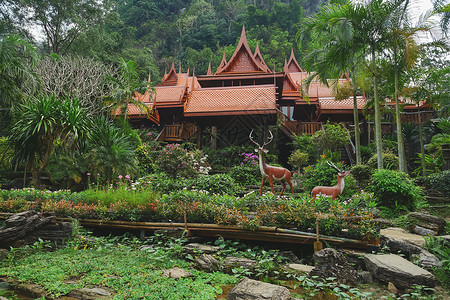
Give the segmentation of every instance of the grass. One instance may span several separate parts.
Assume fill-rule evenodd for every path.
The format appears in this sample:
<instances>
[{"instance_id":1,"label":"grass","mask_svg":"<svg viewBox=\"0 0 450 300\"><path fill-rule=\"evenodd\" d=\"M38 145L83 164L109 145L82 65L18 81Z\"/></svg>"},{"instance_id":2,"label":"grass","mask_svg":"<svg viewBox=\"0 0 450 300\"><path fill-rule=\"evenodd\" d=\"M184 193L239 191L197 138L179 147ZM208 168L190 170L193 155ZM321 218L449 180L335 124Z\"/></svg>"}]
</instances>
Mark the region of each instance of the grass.
<instances>
[{"instance_id":1,"label":"grass","mask_svg":"<svg viewBox=\"0 0 450 300\"><path fill-rule=\"evenodd\" d=\"M33 283L43 286L52 299L68 294L71 290L97 286L111 289L114 293L114 299L214 299L216 295L222 293L221 286L237 282L237 278L221 273L207 273L193 269L190 263L177 258L173 248L156 247L148 251L139 250L140 243L135 243L135 239L126 240L127 244L122 241L106 239L98 239L93 242L88 242L81 238L67 244L64 248L54 251L42 251L46 243L39 243L27 248L13 250L9 259L0 263L0 276L6 276L22 282ZM195 276L176 280L161 276L162 270L176 266L189 270Z\"/></svg>"}]
</instances>

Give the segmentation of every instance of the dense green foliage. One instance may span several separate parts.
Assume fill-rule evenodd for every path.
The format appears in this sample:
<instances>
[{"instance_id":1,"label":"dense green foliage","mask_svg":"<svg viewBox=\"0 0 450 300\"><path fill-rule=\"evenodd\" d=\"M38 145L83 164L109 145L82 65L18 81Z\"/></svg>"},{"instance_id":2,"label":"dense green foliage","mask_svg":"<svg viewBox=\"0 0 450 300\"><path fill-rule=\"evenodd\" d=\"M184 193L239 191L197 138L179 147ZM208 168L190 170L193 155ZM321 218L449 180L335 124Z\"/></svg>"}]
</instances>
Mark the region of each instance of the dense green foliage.
<instances>
[{"instance_id":1,"label":"dense green foliage","mask_svg":"<svg viewBox=\"0 0 450 300\"><path fill-rule=\"evenodd\" d=\"M414 185L414 183L407 174L385 169L384 170L380 170L374 173L368 189L373 192L378 201L379 205L396 211L409 210L414 210L419 200L423 200L423 192L421 188Z\"/></svg>"},{"instance_id":2,"label":"dense green foliage","mask_svg":"<svg viewBox=\"0 0 450 300\"><path fill-rule=\"evenodd\" d=\"M430 176L427 181L427 187L434 191L441 193L446 197L450 197L450 170L446 170L441 173Z\"/></svg>"},{"instance_id":3,"label":"dense green foliage","mask_svg":"<svg viewBox=\"0 0 450 300\"><path fill-rule=\"evenodd\" d=\"M383 163L385 168L391 170L398 170L399 166L399 163L398 158L395 154L391 153L384 153L382 154L383 158ZM377 168L377 154L375 154L368 160L367 164L370 168L375 169Z\"/></svg>"}]
</instances>

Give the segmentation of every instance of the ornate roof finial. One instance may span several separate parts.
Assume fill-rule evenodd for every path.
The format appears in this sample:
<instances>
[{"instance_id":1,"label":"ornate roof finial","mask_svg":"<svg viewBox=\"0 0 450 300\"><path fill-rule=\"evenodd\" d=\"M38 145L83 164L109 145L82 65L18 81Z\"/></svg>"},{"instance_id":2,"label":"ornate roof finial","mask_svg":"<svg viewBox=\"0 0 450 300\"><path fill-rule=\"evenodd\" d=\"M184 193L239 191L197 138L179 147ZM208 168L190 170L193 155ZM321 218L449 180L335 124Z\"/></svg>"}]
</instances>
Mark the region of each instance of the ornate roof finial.
<instances>
[{"instance_id":1,"label":"ornate roof finial","mask_svg":"<svg viewBox=\"0 0 450 300\"><path fill-rule=\"evenodd\" d=\"M271 72L270 68L268 67L263 58L260 52L259 46L259 42L257 40L257 43L254 55L255 60L263 67L264 71L269 72Z\"/></svg>"},{"instance_id":2,"label":"ornate roof finial","mask_svg":"<svg viewBox=\"0 0 450 300\"><path fill-rule=\"evenodd\" d=\"M188 82L189 84L188 80L189 82L189 73L190 71L188 66L187 73L185 86L188 87Z\"/></svg>"},{"instance_id":3,"label":"ornate roof finial","mask_svg":"<svg viewBox=\"0 0 450 300\"><path fill-rule=\"evenodd\" d=\"M206 75L212 75L211 70L211 62L209 62L207 73Z\"/></svg>"},{"instance_id":4,"label":"ornate roof finial","mask_svg":"<svg viewBox=\"0 0 450 300\"><path fill-rule=\"evenodd\" d=\"M151 71L149 71L148 81L149 85L148 83L147 88L150 88L151 76Z\"/></svg>"},{"instance_id":5,"label":"ornate roof finial","mask_svg":"<svg viewBox=\"0 0 450 300\"><path fill-rule=\"evenodd\" d=\"M195 67L194 65L193 72L192 80L191 93L195 88Z\"/></svg>"}]
</instances>

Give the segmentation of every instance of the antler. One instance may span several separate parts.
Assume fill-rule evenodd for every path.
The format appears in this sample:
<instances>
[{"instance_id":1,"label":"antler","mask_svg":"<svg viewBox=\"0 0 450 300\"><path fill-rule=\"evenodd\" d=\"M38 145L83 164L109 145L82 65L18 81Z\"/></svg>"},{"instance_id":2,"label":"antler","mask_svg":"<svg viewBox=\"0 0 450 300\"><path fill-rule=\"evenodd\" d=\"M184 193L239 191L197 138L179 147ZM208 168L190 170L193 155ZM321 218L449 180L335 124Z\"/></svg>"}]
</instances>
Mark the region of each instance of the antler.
<instances>
[{"instance_id":1,"label":"antler","mask_svg":"<svg viewBox=\"0 0 450 300\"><path fill-rule=\"evenodd\" d=\"M262 147L264 148L264 146L265 146L272 142L273 138L273 135L271 131L269 129L270 137L268 138L268 142L265 142Z\"/></svg>"},{"instance_id":2,"label":"antler","mask_svg":"<svg viewBox=\"0 0 450 300\"><path fill-rule=\"evenodd\" d=\"M336 166L332 163L328 161L327 160L327 164L334 168L335 169L340 173L342 173L342 171Z\"/></svg>"},{"instance_id":3,"label":"antler","mask_svg":"<svg viewBox=\"0 0 450 300\"><path fill-rule=\"evenodd\" d=\"M253 140L252 134L254 130L252 130L249 135L249 139L260 148L262 149L267 145L272 142L273 138L273 135L271 131L269 129L270 137L267 139L269 140L262 145L264 146L262 146L258 143Z\"/></svg>"},{"instance_id":4,"label":"antler","mask_svg":"<svg viewBox=\"0 0 450 300\"><path fill-rule=\"evenodd\" d=\"M253 130L252 130L249 135L249 139L260 148L262 147L258 144L260 143L255 142L252 137Z\"/></svg>"}]
</instances>

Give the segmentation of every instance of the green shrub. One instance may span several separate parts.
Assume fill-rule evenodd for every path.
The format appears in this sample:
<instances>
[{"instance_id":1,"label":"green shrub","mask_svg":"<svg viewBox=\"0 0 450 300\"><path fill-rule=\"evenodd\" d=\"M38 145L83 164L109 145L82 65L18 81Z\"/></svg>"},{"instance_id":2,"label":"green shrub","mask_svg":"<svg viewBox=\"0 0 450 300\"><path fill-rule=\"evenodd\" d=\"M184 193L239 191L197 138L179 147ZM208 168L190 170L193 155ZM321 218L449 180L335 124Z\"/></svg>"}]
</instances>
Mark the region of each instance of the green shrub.
<instances>
[{"instance_id":1,"label":"green shrub","mask_svg":"<svg viewBox=\"0 0 450 300\"><path fill-rule=\"evenodd\" d=\"M332 153L339 149L339 147L344 145L348 143L349 139L347 131L338 124L334 125L335 124L326 123L324 126L324 130L322 130L315 132L312 138L314 142L322 151L322 153L329 149Z\"/></svg>"},{"instance_id":2,"label":"green shrub","mask_svg":"<svg viewBox=\"0 0 450 300\"><path fill-rule=\"evenodd\" d=\"M383 169L384 170L379 170L374 173L368 189L373 192L378 201L378 205L390 209L397 211L400 209L409 210L414 210L419 201L423 200L423 192L421 188L414 185L414 184L407 174L395 171Z\"/></svg>"},{"instance_id":3,"label":"green shrub","mask_svg":"<svg viewBox=\"0 0 450 300\"><path fill-rule=\"evenodd\" d=\"M226 194L233 195L237 192L238 188L236 183L230 175L226 174L214 174L216 175L199 176L195 181L195 185L196 189L208 191L208 192L218 194Z\"/></svg>"},{"instance_id":4,"label":"green shrub","mask_svg":"<svg viewBox=\"0 0 450 300\"><path fill-rule=\"evenodd\" d=\"M398 158L395 154L391 153L384 153L382 154L383 160L383 165L384 169L394 170L398 170L399 169L399 165ZM369 160L367 164L370 168L375 169L377 169L377 156L375 153Z\"/></svg>"},{"instance_id":5,"label":"green shrub","mask_svg":"<svg viewBox=\"0 0 450 300\"><path fill-rule=\"evenodd\" d=\"M366 187L370 180L372 175L372 169L367 165L356 165L351 168L351 173L358 183L359 187L363 189L364 188Z\"/></svg>"},{"instance_id":6,"label":"green shrub","mask_svg":"<svg viewBox=\"0 0 450 300\"><path fill-rule=\"evenodd\" d=\"M242 186L253 185L258 184L261 179L261 174L258 165L251 166L243 165L239 165L232 167L228 174L234 181Z\"/></svg>"},{"instance_id":7,"label":"green shrub","mask_svg":"<svg viewBox=\"0 0 450 300\"><path fill-rule=\"evenodd\" d=\"M436 191L442 193L445 197L450 197L450 170L447 170L443 172L438 174L433 175L428 178L428 182L427 187L434 191Z\"/></svg>"},{"instance_id":8,"label":"green shrub","mask_svg":"<svg viewBox=\"0 0 450 300\"><path fill-rule=\"evenodd\" d=\"M306 191L310 191L316 186L334 186L337 182L337 171L332 167L327 164L326 160L322 160L315 165L312 165L304 168L303 181L303 185ZM342 168L342 165L338 164L337 165L338 168Z\"/></svg>"},{"instance_id":9,"label":"green shrub","mask_svg":"<svg viewBox=\"0 0 450 300\"><path fill-rule=\"evenodd\" d=\"M298 172L300 173L300 171L301 167L306 165L308 162L308 154L300 151L301 150L296 150L289 156L288 163L294 167L298 168Z\"/></svg>"},{"instance_id":10,"label":"green shrub","mask_svg":"<svg viewBox=\"0 0 450 300\"><path fill-rule=\"evenodd\" d=\"M305 135L296 135L294 136L294 140L292 143L295 149L308 154L308 164L314 164L317 160L319 156L318 148L314 143L311 136Z\"/></svg>"},{"instance_id":11,"label":"green shrub","mask_svg":"<svg viewBox=\"0 0 450 300\"><path fill-rule=\"evenodd\" d=\"M155 161L157 153L154 146L153 147L146 143L141 144L136 150L136 155L138 163L139 170L141 175L145 175L153 173L156 170Z\"/></svg>"}]
</instances>

